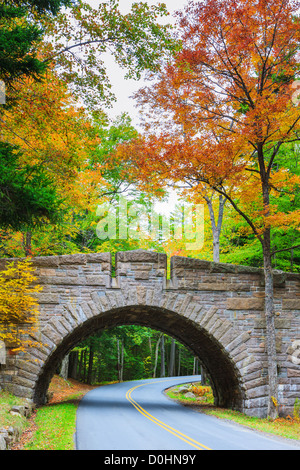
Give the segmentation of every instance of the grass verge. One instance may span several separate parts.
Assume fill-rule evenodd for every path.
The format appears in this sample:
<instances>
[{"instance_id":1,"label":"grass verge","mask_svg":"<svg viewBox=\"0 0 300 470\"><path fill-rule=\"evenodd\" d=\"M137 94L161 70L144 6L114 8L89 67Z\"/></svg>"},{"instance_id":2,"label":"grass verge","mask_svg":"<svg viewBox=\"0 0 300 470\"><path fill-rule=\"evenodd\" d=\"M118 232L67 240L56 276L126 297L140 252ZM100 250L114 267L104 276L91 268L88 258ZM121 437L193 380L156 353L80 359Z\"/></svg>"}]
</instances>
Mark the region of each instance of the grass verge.
<instances>
[{"instance_id":1,"label":"grass verge","mask_svg":"<svg viewBox=\"0 0 300 470\"><path fill-rule=\"evenodd\" d=\"M35 430L30 441L23 446L24 450L74 450L74 437L76 422L76 414L77 406L76 399L73 403L72 401L55 405L51 405L40 408L37 411L35 419Z\"/></svg>"},{"instance_id":2,"label":"grass verge","mask_svg":"<svg viewBox=\"0 0 300 470\"><path fill-rule=\"evenodd\" d=\"M48 404L38 408L30 421L30 426L23 434L18 444L13 447L12 450L73 450L75 447L74 438L76 427L76 416L77 408L81 398L90 390L95 387L79 383L73 380L65 380L55 375L50 385L49 390L51 398Z\"/></svg>"},{"instance_id":3,"label":"grass verge","mask_svg":"<svg viewBox=\"0 0 300 470\"><path fill-rule=\"evenodd\" d=\"M23 398L18 398L11 394L1 389L0 394L0 428L4 428L7 429L11 427L18 429L19 433L24 432L28 424L28 420L24 416L11 414L10 411L14 405L18 406L26 404L26 400L22 399Z\"/></svg>"},{"instance_id":4,"label":"grass verge","mask_svg":"<svg viewBox=\"0 0 300 470\"><path fill-rule=\"evenodd\" d=\"M285 438L296 440L300 440L300 419L296 417L280 418L273 421L255 417L250 417L237 411L215 407L213 404L212 393L210 387L203 387L199 386L193 387L193 393L196 395L195 398L188 397L183 393L178 393L177 390L182 386L177 386L167 390L166 393L169 398L174 399L186 406L190 406L197 411L218 417L217 418L229 420L236 423L259 431L276 435ZM209 389L203 392L202 388ZM197 395L197 389L199 393Z\"/></svg>"}]
</instances>

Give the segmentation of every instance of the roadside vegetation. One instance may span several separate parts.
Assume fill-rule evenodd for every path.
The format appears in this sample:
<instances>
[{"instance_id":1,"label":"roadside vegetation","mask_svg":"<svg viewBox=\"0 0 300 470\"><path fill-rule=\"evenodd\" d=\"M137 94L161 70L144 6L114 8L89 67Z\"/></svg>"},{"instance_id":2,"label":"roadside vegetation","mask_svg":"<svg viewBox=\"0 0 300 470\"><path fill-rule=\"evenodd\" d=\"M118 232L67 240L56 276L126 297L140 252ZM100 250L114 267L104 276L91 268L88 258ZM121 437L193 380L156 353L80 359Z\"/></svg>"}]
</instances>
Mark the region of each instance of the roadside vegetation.
<instances>
[{"instance_id":1,"label":"roadside vegetation","mask_svg":"<svg viewBox=\"0 0 300 470\"><path fill-rule=\"evenodd\" d=\"M28 425L28 420L23 416L19 414L14 414L10 412L14 406L22 406L27 402L24 399L16 397L8 392L1 389L0 394L0 429L7 429L11 427L17 429L19 434L22 434L26 429Z\"/></svg>"},{"instance_id":2,"label":"roadside vegetation","mask_svg":"<svg viewBox=\"0 0 300 470\"><path fill-rule=\"evenodd\" d=\"M18 443L11 450L72 450L76 447L74 439L76 427L76 411L81 398L94 387L72 380L67 380L55 375L53 378L49 388L49 402L44 406L38 408L27 423L27 427Z\"/></svg>"},{"instance_id":3,"label":"roadside vegetation","mask_svg":"<svg viewBox=\"0 0 300 470\"><path fill-rule=\"evenodd\" d=\"M299 405L299 401L296 400L293 417L289 416L286 418L278 418L274 420L251 417L237 411L233 410L218 408L213 405L213 396L211 387L207 386L201 386L201 384L193 384L188 390L184 389L180 391L183 387L179 386L174 387L166 391L166 395L170 398L175 399L185 406L190 406L199 411L217 417L217 418L229 420L241 425L246 426L259 431L273 434L281 437L300 441L300 426Z\"/></svg>"}]
</instances>

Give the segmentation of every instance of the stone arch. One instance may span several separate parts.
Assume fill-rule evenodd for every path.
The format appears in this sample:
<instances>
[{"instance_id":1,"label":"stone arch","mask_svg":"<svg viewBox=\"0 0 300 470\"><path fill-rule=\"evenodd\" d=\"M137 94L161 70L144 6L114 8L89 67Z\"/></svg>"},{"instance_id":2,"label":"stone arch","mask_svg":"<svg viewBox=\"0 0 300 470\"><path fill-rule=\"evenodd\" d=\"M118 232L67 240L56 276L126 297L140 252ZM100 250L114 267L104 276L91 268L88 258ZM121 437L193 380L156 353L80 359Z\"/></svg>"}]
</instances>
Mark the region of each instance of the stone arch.
<instances>
[{"instance_id":1,"label":"stone arch","mask_svg":"<svg viewBox=\"0 0 300 470\"><path fill-rule=\"evenodd\" d=\"M29 368L31 375L31 396L36 404L42 404L51 379L55 370L62 359L80 340L97 330L125 324L137 324L160 330L176 338L198 356L208 372L211 380L217 405L250 412L254 405L251 401L251 385L246 383L249 379L249 374L262 366L249 352L248 345L252 342L249 334L235 329L231 322L220 318L216 308L204 308L194 304L189 294L175 294L171 292L162 292L152 287L144 287L127 290L113 289L100 296L96 292L91 295L89 300L76 304L69 303L56 309L52 317L41 330L37 338L43 344L31 350L26 362L27 366L23 362L20 374L28 374Z\"/></svg>"},{"instance_id":2,"label":"stone arch","mask_svg":"<svg viewBox=\"0 0 300 470\"><path fill-rule=\"evenodd\" d=\"M211 375L218 403L237 408L249 415L263 417L267 415L268 391L268 378L266 345L266 324L264 316L264 281L262 269L252 267L210 262L199 259L172 256L168 270L166 254L151 251L138 250L116 253L114 270L111 253L96 253L48 256L34 258L33 262L38 282L44 289L38 296L40 329L36 336L43 344L23 352L14 353L10 344L6 344L7 351L0 356L0 381L3 388L18 396L30 398L37 396L40 400L46 388L52 365L76 341L76 334L83 335L90 329L102 328L105 322L135 322L163 330L179 339L199 356ZM276 312L275 320L278 373L279 413L283 416L293 413L295 401L299 396L300 385L299 364L299 298L300 274L274 271L274 293ZM12 259L1 259L0 271L4 269Z\"/></svg>"}]
</instances>

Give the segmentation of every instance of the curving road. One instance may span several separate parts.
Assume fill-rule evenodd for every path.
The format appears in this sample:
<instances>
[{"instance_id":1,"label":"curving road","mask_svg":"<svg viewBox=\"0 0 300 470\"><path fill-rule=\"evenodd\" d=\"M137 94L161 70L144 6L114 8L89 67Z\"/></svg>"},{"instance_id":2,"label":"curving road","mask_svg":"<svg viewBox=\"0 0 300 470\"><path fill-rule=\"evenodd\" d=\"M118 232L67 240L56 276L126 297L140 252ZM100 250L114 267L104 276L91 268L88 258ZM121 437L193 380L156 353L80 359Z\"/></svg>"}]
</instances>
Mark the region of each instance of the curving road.
<instances>
[{"instance_id":1,"label":"curving road","mask_svg":"<svg viewBox=\"0 0 300 470\"><path fill-rule=\"evenodd\" d=\"M164 395L163 390L173 385L199 380L194 376L163 379L152 379L114 384L100 387L88 392L81 401L77 412L76 435L76 450L178 450L185 451L212 450L300 450L299 445L290 441L277 438L267 437L263 434L195 411L179 404L169 399Z\"/></svg>"}]
</instances>

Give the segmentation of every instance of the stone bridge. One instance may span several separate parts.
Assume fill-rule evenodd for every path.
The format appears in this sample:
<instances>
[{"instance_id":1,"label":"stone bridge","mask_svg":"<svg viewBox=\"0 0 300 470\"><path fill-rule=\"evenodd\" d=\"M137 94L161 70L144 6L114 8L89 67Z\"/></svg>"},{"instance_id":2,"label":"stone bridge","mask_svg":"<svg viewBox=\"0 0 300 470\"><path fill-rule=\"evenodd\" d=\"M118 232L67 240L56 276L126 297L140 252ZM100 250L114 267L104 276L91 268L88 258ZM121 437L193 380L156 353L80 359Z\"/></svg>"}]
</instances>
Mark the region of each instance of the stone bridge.
<instances>
[{"instance_id":1,"label":"stone bridge","mask_svg":"<svg viewBox=\"0 0 300 470\"><path fill-rule=\"evenodd\" d=\"M174 337L189 348L199 359L209 375L217 405L236 409L253 416L265 417L267 412L268 387L264 308L264 283L263 271L257 268L217 263L176 256L172 257L168 276L166 255L149 251L138 250L116 253L113 277L111 253L102 253L39 257L33 259L39 283L44 287L42 293L38 294L40 307L39 330L36 337L42 344L16 356L8 353L6 364L1 366L0 375L1 385L16 395L30 398L37 404L42 404L53 374L64 357L79 341L98 330L126 324L144 325L164 332ZM274 272L278 371L279 381L279 412L282 416L293 413L295 399L300 397L300 274ZM0 260L0 269L4 269L6 260Z\"/></svg>"}]
</instances>

